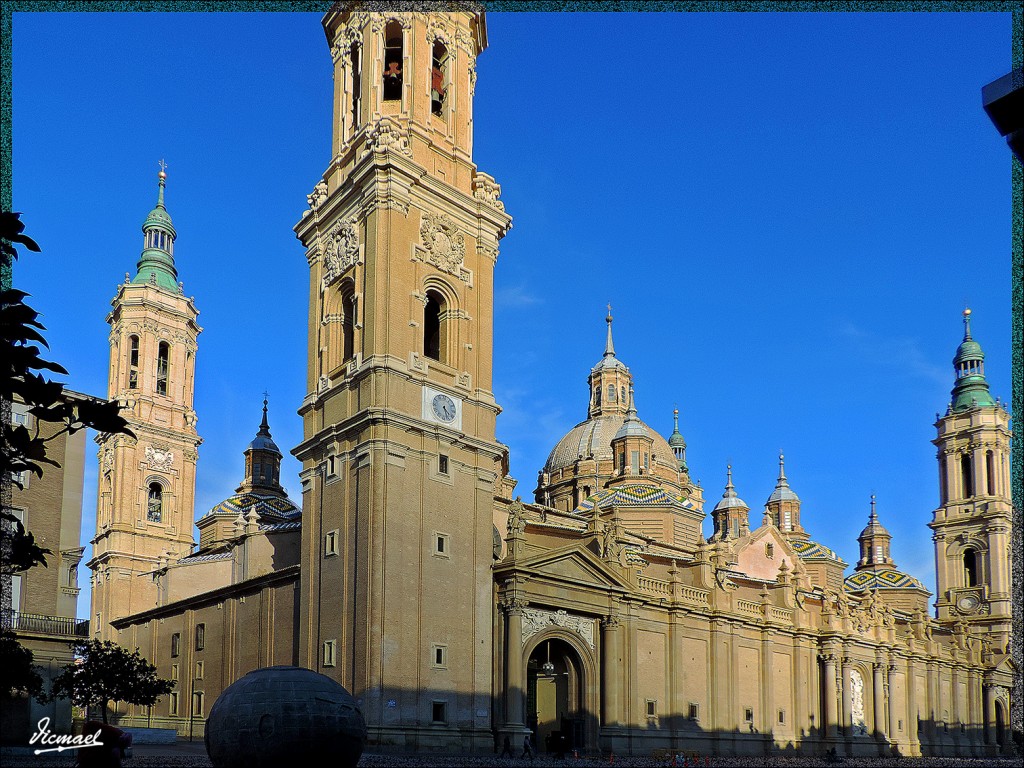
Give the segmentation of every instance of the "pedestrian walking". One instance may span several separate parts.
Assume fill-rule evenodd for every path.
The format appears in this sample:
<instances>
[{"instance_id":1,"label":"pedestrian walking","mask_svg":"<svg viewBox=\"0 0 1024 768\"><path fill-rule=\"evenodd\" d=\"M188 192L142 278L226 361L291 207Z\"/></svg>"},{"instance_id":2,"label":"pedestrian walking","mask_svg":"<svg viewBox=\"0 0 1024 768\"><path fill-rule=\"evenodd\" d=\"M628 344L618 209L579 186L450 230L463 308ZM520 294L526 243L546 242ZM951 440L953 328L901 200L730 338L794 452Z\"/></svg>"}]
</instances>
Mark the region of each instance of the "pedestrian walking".
<instances>
[{"instance_id":1,"label":"pedestrian walking","mask_svg":"<svg viewBox=\"0 0 1024 768\"><path fill-rule=\"evenodd\" d=\"M498 756L502 758L507 755L510 758L514 758L514 755L512 749L510 737L507 734L504 738L502 753Z\"/></svg>"},{"instance_id":2,"label":"pedestrian walking","mask_svg":"<svg viewBox=\"0 0 1024 768\"><path fill-rule=\"evenodd\" d=\"M524 738L524 747L522 757L524 759L528 756L532 762L534 759L534 752L531 738L531 734L526 734Z\"/></svg>"}]
</instances>

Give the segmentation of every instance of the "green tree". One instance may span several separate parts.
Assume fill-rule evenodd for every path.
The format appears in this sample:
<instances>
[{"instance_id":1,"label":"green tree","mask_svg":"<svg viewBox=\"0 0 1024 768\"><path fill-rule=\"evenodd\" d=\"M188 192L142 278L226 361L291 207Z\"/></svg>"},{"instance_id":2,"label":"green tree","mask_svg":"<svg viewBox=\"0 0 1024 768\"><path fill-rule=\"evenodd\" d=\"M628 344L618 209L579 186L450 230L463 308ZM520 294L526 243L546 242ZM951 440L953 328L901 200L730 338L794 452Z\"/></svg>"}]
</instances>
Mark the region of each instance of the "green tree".
<instances>
[{"instance_id":1,"label":"green tree","mask_svg":"<svg viewBox=\"0 0 1024 768\"><path fill-rule=\"evenodd\" d=\"M80 640L71 644L76 654L76 661L65 666L53 683L50 698L67 698L80 707L101 706L104 723L108 721L107 704L121 702L143 706L151 706L173 689L175 682L157 677L157 668L140 655L137 648L133 653L110 641Z\"/></svg>"},{"instance_id":2,"label":"green tree","mask_svg":"<svg viewBox=\"0 0 1024 768\"><path fill-rule=\"evenodd\" d=\"M19 644L12 632L4 631L0 633L0 699L9 698L25 694L38 698L42 695L42 679L37 666L33 665L33 653Z\"/></svg>"}]
</instances>

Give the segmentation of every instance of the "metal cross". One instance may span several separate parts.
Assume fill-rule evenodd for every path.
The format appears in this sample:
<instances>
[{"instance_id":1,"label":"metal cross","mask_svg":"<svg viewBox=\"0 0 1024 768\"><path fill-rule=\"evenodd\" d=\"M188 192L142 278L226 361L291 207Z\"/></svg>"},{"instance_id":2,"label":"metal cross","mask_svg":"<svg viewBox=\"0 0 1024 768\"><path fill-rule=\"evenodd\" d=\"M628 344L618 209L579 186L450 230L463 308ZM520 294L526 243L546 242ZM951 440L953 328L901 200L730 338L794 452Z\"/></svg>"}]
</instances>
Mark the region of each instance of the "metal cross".
<instances>
[{"instance_id":1,"label":"metal cross","mask_svg":"<svg viewBox=\"0 0 1024 768\"><path fill-rule=\"evenodd\" d=\"M160 166L161 171L165 171L167 166L163 158L158 162L159 168Z\"/></svg>"}]
</instances>

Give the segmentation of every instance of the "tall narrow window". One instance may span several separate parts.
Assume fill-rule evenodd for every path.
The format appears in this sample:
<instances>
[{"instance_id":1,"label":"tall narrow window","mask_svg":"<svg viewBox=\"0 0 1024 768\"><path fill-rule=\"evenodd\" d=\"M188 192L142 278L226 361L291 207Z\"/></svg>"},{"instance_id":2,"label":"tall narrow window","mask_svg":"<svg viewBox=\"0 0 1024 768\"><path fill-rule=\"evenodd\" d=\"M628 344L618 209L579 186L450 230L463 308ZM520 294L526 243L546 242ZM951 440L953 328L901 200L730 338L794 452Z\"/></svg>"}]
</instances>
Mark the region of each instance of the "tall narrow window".
<instances>
[{"instance_id":1,"label":"tall narrow window","mask_svg":"<svg viewBox=\"0 0 1024 768\"><path fill-rule=\"evenodd\" d=\"M988 451L986 454L987 495L995 495L995 470L994 455L992 451Z\"/></svg>"},{"instance_id":2,"label":"tall narrow window","mask_svg":"<svg viewBox=\"0 0 1024 768\"><path fill-rule=\"evenodd\" d=\"M158 482L154 482L149 485L147 519L152 522L162 522L163 501L162 498L162 487Z\"/></svg>"},{"instance_id":3,"label":"tall narrow window","mask_svg":"<svg viewBox=\"0 0 1024 768\"><path fill-rule=\"evenodd\" d=\"M607 397L609 403L615 403L615 385L608 385L608 399Z\"/></svg>"},{"instance_id":4,"label":"tall narrow window","mask_svg":"<svg viewBox=\"0 0 1024 768\"><path fill-rule=\"evenodd\" d=\"M354 299L351 294L346 294L342 299L342 321L343 361L347 361L352 359L354 355L354 322L355 304Z\"/></svg>"},{"instance_id":5,"label":"tall narrow window","mask_svg":"<svg viewBox=\"0 0 1024 768\"><path fill-rule=\"evenodd\" d=\"M442 116L446 99L448 83L448 69L449 55L446 47L441 41L435 41L432 52L431 87L431 111L436 116Z\"/></svg>"},{"instance_id":6,"label":"tall narrow window","mask_svg":"<svg viewBox=\"0 0 1024 768\"><path fill-rule=\"evenodd\" d=\"M939 462L940 494L940 503L944 506L948 500L948 485L946 463L945 456L940 455Z\"/></svg>"},{"instance_id":7,"label":"tall narrow window","mask_svg":"<svg viewBox=\"0 0 1024 768\"><path fill-rule=\"evenodd\" d=\"M435 360L441 361L442 339L441 317L444 306L443 298L433 290L427 293L427 301L424 311L424 355Z\"/></svg>"},{"instance_id":8,"label":"tall narrow window","mask_svg":"<svg viewBox=\"0 0 1024 768\"><path fill-rule=\"evenodd\" d=\"M968 548L964 550L963 556L964 582L966 587L972 587L977 586L978 579L977 554L976 550Z\"/></svg>"},{"instance_id":9,"label":"tall narrow window","mask_svg":"<svg viewBox=\"0 0 1024 768\"><path fill-rule=\"evenodd\" d=\"M383 101L400 101L402 97L403 69L403 32L400 22L392 21L387 24L385 31L384 65L383 82Z\"/></svg>"},{"instance_id":10,"label":"tall narrow window","mask_svg":"<svg viewBox=\"0 0 1024 768\"><path fill-rule=\"evenodd\" d=\"M963 482L963 498L970 498L974 496L973 481L971 467L971 458L969 454L963 454L961 457L961 471Z\"/></svg>"},{"instance_id":11,"label":"tall narrow window","mask_svg":"<svg viewBox=\"0 0 1024 768\"><path fill-rule=\"evenodd\" d=\"M360 48L357 43L353 43L350 48L350 59L352 71L352 118L353 130L359 125L360 119L361 80L360 57Z\"/></svg>"},{"instance_id":12,"label":"tall narrow window","mask_svg":"<svg viewBox=\"0 0 1024 768\"><path fill-rule=\"evenodd\" d=\"M594 403L595 407L601 407L601 389L600 385L596 385L594 393Z\"/></svg>"},{"instance_id":13,"label":"tall narrow window","mask_svg":"<svg viewBox=\"0 0 1024 768\"><path fill-rule=\"evenodd\" d=\"M169 344L166 342L160 342L158 349L156 389L157 394L163 395L167 394L169 363Z\"/></svg>"},{"instance_id":14,"label":"tall narrow window","mask_svg":"<svg viewBox=\"0 0 1024 768\"><path fill-rule=\"evenodd\" d=\"M129 389L138 389L138 384L139 345L139 337L133 335L129 337Z\"/></svg>"},{"instance_id":15,"label":"tall narrow window","mask_svg":"<svg viewBox=\"0 0 1024 768\"><path fill-rule=\"evenodd\" d=\"M194 646L196 651L202 651L205 647L205 623L198 623L195 628L195 641Z\"/></svg>"}]
</instances>

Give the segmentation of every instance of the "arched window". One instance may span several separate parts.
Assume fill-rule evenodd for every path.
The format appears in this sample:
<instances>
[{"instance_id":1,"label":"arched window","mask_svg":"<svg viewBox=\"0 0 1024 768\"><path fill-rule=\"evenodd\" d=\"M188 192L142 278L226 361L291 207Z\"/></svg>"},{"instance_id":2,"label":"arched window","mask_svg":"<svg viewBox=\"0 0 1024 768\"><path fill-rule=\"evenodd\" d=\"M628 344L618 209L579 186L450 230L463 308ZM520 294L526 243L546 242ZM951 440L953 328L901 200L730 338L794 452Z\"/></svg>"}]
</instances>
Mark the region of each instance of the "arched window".
<instances>
[{"instance_id":1,"label":"arched window","mask_svg":"<svg viewBox=\"0 0 1024 768\"><path fill-rule=\"evenodd\" d=\"M347 361L352 359L354 355L355 303L352 295L349 293L342 296L342 335L343 361Z\"/></svg>"},{"instance_id":2,"label":"arched window","mask_svg":"<svg viewBox=\"0 0 1024 768\"><path fill-rule=\"evenodd\" d=\"M443 362L442 352L445 348L443 330L442 315L445 309L445 300L437 291L428 291L424 314L423 328L424 334L424 343L423 352L425 356Z\"/></svg>"},{"instance_id":3,"label":"arched window","mask_svg":"<svg viewBox=\"0 0 1024 768\"><path fill-rule=\"evenodd\" d=\"M139 337L132 335L129 339L129 379L128 383L129 389L138 389Z\"/></svg>"},{"instance_id":4,"label":"arched window","mask_svg":"<svg viewBox=\"0 0 1024 768\"><path fill-rule=\"evenodd\" d=\"M594 394L594 403L595 407L601 407L601 388L599 384L595 387Z\"/></svg>"},{"instance_id":5,"label":"arched window","mask_svg":"<svg viewBox=\"0 0 1024 768\"><path fill-rule=\"evenodd\" d=\"M978 562L977 551L972 548L964 549L963 557L964 583L966 587L972 587L977 586L978 580Z\"/></svg>"},{"instance_id":6,"label":"arched window","mask_svg":"<svg viewBox=\"0 0 1024 768\"><path fill-rule=\"evenodd\" d=\"M965 453L961 455L961 471L963 483L963 498L971 498L974 494L973 481L971 467L971 459L970 455Z\"/></svg>"},{"instance_id":7,"label":"arched window","mask_svg":"<svg viewBox=\"0 0 1024 768\"><path fill-rule=\"evenodd\" d=\"M350 60L352 72L352 118L353 128L359 125L360 120L361 78L360 46L356 43L353 43L350 48Z\"/></svg>"},{"instance_id":8,"label":"arched window","mask_svg":"<svg viewBox=\"0 0 1024 768\"><path fill-rule=\"evenodd\" d=\"M403 73L402 73L404 53L403 48L403 32L400 22L392 21L386 25L385 33L383 88L383 101L401 101L402 93Z\"/></svg>"},{"instance_id":9,"label":"arched window","mask_svg":"<svg viewBox=\"0 0 1024 768\"><path fill-rule=\"evenodd\" d=\"M169 368L169 344L166 342L160 342L158 349L156 388L157 394L163 395L167 394Z\"/></svg>"},{"instance_id":10,"label":"arched window","mask_svg":"<svg viewBox=\"0 0 1024 768\"><path fill-rule=\"evenodd\" d=\"M995 470L994 455L991 450L986 453L986 466L987 488L987 495L995 495Z\"/></svg>"},{"instance_id":11,"label":"arched window","mask_svg":"<svg viewBox=\"0 0 1024 768\"><path fill-rule=\"evenodd\" d=\"M162 523L163 501L162 486L157 482L153 482L149 484L148 497L147 519L152 522Z\"/></svg>"},{"instance_id":12,"label":"arched window","mask_svg":"<svg viewBox=\"0 0 1024 768\"><path fill-rule=\"evenodd\" d=\"M448 69L449 55L446 46L440 41L435 40L432 51L431 86L431 112L436 116L442 116L446 99L448 84Z\"/></svg>"}]
</instances>

